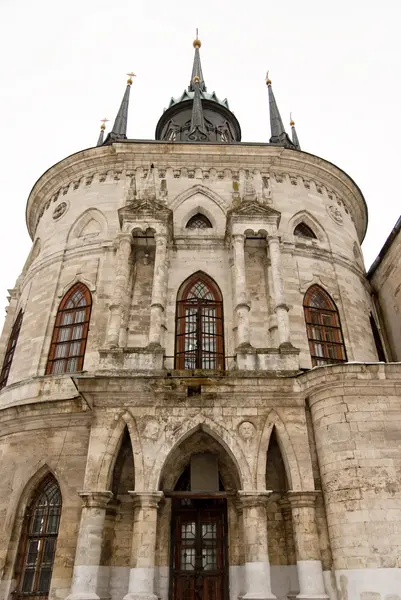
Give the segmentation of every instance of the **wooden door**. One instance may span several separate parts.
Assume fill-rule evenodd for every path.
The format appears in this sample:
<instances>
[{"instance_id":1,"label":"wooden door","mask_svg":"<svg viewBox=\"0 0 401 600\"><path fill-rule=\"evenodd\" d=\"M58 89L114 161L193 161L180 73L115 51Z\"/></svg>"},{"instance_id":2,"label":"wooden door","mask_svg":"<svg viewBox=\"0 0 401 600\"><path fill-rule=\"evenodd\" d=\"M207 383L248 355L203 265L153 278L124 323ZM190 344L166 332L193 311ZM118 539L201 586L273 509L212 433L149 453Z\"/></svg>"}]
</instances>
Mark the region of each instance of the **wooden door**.
<instances>
[{"instance_id":1,"label":"wooden door","mask_svg":"<svg viewBox=\"0 0 401 600\"><path fill-rule=\"evenodd\" d=\"M226 501L222 499L214 500L201 500L185 499L177 501L173 504L172 551L172 600L227 600L227 569Z\"/></svg>"}]
</instances>

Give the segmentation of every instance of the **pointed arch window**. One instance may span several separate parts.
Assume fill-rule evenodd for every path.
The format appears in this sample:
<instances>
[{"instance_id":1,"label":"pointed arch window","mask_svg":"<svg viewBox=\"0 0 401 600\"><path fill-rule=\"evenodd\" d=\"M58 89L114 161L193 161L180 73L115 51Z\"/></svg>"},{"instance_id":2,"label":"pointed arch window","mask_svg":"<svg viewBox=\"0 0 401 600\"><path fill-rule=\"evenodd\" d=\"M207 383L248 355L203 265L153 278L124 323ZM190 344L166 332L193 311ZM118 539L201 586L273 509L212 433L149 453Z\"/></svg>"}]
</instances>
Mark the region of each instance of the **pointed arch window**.
<instances>
[{"instance_id":1,"label":"pointed arch window","mask_svg":"<svg viewBox=\"0 0 401 600\"><path fill-rule=\"evenodd\" d=\"M23 524L23 528L19 546L19 554L16 571L17 587L14 597L18 600L22 599L31 600L40 598L40 600L47 598L49 593L57 540L62 504L60 489L53 475L48 475L40 484L27 508Z\"/></svg>"},{"instance_id":2,"label":"pointed arch window","mask_svg":"<svg viewBox=\"0 0 401 600\"><path fill-rule=\"evenodd\" d=\"M7 382L13 359L18 340L23 318L23 314L21 309L14 323L8 342L0 376L0 390L7 385Z\"/></svg>"},{"instance_id":3,"label":"pointed arch window","mask_svg":"<svg viewBox=\"0 0 401 600\"><path fill-rule=\"evenodd\" d=\"M81 283L77 283L67 292L61 302L57 313L46 371L46 374L57 374L81 371L83 367L91 310L92 301L90 292L86 286Z\"/></svg>"},{"instance_id":4,"label":"pointed arch window","mask_svg":"<svg viewBox=\"0 0 401 600\"><path fill-rule=\"evenodd\" d=\"M313 366L345 362L347 360L340 320L337 308L330 296L320 286L314 285L306 292L303 305L310 351Z\"/></svg>"},{"instance_id":5,"label":"pointed arch window","mask_svg":"<svg viewBox=\"0 0 401 600\"><path fill-rule=\"evenodd\" d=\"M212 280L203 274L197 274L189 279L183 286L178 296L176 316L176 342L175 365L177 369L224 369L223 307L222 298L219 290Z\"/></svg>"},{"instance_id":6,"label":"pointed arch window","mask_svg":"<svg viewBox=\"0 0 401 600\"><path fill-rule=\"evenodd\" d=\"M305 223L301 222L295 227L294 232L293 232L295 236L300 237L313 239L317 239L317 238L315 234L311 228L307 225Z\"/></svg>"},{"instance_id":7,"label":"pointed arch window","mask_svg":"<svg viewBox=\"0 0 401 600\"><path fill-rule=\"evenodd\" d=\"M211 223L207 217L200 213L199 213L195 215L187 222L186 228L193 229L201 229L212 228L212 224Z\"/></svg>"}]
</instances>

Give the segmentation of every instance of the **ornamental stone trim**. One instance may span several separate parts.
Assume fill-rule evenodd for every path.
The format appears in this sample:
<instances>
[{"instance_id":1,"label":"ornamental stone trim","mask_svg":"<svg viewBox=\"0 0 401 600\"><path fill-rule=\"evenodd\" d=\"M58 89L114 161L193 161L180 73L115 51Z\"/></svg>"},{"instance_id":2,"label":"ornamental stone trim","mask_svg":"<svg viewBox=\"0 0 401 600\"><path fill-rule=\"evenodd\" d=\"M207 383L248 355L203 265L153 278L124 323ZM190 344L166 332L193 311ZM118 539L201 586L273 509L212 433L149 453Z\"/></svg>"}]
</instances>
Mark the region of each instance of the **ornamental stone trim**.
<instances>
[{"instance_id":1,"label":"ornamental stone trim","mask_svg":"<svg viewBox=\"0 0 401 600\"><path fill-rule=\"evenodd\" d=\"M153 509L157 509L161 501L164 497L164 493L162 491L148 492L140 492L128 490L128 493L131 497L135 508L141 508L146 509L148 508Z\"/></svg>"},{"instance_id":2,"label":"ornamental stone trim","mask_svg":"<svg viewBox=\"0 0 401 600\"><path fill-rule=\"evenodd\" d=\"M102 509L106 508L107 504L111 501L113 497L113 493L110 491L83 491L77 493L81 498L83 502L83 506L86 508L97 508Z\"/></svg>"},{"instance_id":3,"label":"ornamental stone trim","mask_svg":"<svg viewBox=\"0 0 401 600\"><path fill-rule=\"evenodd\" d=\"M228 182L241 170L251 168L255 171L259 171L262 177L271 174L273 184L287 182L291 185L289 176L296 177L299 185L303 182L306 188L313 182L314 188L321 187L323 196L331 194L334 200L341 201L350 213L355 222L361 241L365 233L367 214L364 200L358 187L342 170L321 158L299 152L295 157L292 151L268 145L246 144L225 148L225 154L221 156L221 148L206 147L177 144L169 156L169 163L181 162L181 168L175 168L174 176L172 167L166 164L165 146L157 142L134 142L130 143L117 143L109 146L82 151L68 157L52 167L40 178L33 188L28 200L27 213L28 228L32 239L39 219L50 202L56 200L61 190L69 195L89 180L91 185L95 182L109 181L114 184L114 177L128 178L127 171L139 174L152 162L160 162L160 169L165 169L167 178L188 176L189 170L195 170L196 178L219 180L217 173L210 167L219 155L220 168ZM266 167L266 161L275 162L275 171L270 172ZM144 154L147 156L146 167L140 163ZM196 160L197 168L193 167Z\"/></svg>"}]
</instances>

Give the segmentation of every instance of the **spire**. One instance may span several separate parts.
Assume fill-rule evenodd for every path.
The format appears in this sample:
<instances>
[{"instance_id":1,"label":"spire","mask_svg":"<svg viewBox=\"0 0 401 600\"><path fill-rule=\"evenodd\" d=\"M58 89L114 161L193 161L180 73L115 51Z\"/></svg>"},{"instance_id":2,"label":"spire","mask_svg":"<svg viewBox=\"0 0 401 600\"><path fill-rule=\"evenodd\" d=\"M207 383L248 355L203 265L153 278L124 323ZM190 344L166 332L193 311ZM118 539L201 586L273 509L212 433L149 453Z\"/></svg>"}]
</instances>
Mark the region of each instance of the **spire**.
<instances>
[{"instance_id":1,"label":"spire","mask_svg":"<svg viewBox=\"0 0 401 600\"><path fill-rule=\"evenodd\" d=\"M201 42L198 38L198 28L196 31L196 38L193 43L195 50L194 60L191 79L189 87L188 86L188 91L195 91L195 87L194 84L195 78L198 78L199 86L200 91L207 91L204 80L202 70L200 58L200 54L199 50L201 46Z\"/></svg>"},{"instance_id":2,"label":"spire","mask_svg":"<svg viewBox=\"0 0 401 600\"><path fill-rule=\"evenodd\" d=\"M129 73L128 76L127 85L121 104L114 123L113 127L111 131L107 137L106 141L110 140L111 142L117 140L123 139L127 139L126 133L127 129L128 111L130 93L130 89L133 81L132 78L136 75L133 73Z\"/></svg>"},{"instance_id":3,"label":"spire","mask_svg":"<svg viewBox=\"0 0 401 600\"><path fill-rule=\"evenodd\" d=\"M98 136L97 146L101 146L103 144L104 140L104 132L106 128L106 122L108 122L108 120L109 119L105 118L101 120L102 125L101 125L100 129L99 138Z\"/></svg>"},{"instance_id":4,"label":"spire","mask_svg":"<svg viewBox=\"0 0 401 600\"><path fill-rule=\"evenodd\" d=\"M201 98L200 83L199 78L196 74L193 80L193 86L194 94L192 110L191 127L188 138L193 141L206 141L208 138L203 115L203 111Z\"/></svg>"},{"instance_id":5,"label":"spire","mask_svg":"<svg viewBox=\"0 0 401 600\"><path fill-rule=\"evenodd\" d=\"M292 118L292 113L290 113L290 122L292 138L292 141L297 150L301 150L300 144L299 141L295 127L295 123L293 119Z\"/></svg>"},{"instance_id":6,"label":"spire","mask_svg":"<svg viewBox=\"0 0 401 600\"><path fill-rule=\"evenodd\" d=\"M288 147L293 148L294 146L290 139L285 131L284 127L278 108L271 85L271 81L268 76L268 71L266 77L266 84L268 88L269 98L270 120L271 130L271 134L270 143L282 145Z\"/></svg>"}]
</instances>

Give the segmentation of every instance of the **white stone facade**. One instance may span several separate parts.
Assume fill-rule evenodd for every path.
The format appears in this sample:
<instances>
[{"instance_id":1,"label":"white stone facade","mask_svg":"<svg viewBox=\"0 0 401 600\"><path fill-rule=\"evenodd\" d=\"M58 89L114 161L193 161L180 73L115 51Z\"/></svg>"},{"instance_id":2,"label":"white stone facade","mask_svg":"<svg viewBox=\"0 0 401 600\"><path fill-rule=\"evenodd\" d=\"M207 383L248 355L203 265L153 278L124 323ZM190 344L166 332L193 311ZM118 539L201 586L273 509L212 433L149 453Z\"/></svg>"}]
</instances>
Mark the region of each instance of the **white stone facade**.
<instances>
[{"instance_id":1,"label":"white stone facade","mask_svg":"<svg viewBox=\"0 0 401 600\"><path fill-rule=\"evenodd\" d=\"M28 201L27 222L34 246L12 293L0 347L2 361L16 315L23 310L23 321L8 380L0 395L0 599L9 600L14 589L18 550L25 511L35 487L47 471L53 473L60 487L63 504L49 599L171 599L171 524L175 484L196 451L216 454L227 507L227 591L231 600L241 597L251 600L294 597L306 600L395 600L401 598L401 408L401 366L379 363L369 318L374 309L359 249L368 219L363 198L354 181L332 164L309 154L270 145L230 145L128 142L81 151L53 166L36 182ZM217 284L224 302L224 370L175 369L177 296L183 283L196 272L203 272ZM75 374L45 375L56 314L62 297L77 281L85 284L92 294L92 309L83 371ZM313 283L325 289L337 305L348 363L312 368L303 308L303 296ZM186 222L200 212L213 224L211 229L186 229ZM317 239L298 238L292 232L301 221L313 229Z\"/></svg>"}]
</instances>

